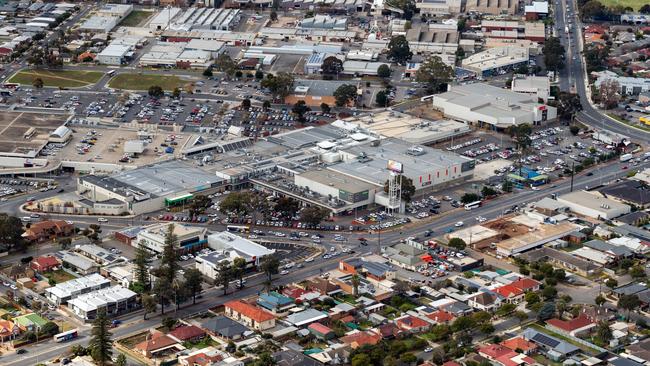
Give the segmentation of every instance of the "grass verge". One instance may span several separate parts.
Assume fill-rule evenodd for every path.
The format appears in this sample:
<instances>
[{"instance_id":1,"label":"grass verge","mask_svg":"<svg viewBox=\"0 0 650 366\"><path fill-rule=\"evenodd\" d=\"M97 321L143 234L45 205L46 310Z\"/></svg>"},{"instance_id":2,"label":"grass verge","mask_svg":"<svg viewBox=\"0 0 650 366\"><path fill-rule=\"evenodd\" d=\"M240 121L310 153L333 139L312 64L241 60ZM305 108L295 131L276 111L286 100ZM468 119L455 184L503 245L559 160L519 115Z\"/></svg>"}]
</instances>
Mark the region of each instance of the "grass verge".
<instances>
[{"instance_id":1,"label":"grass verge","mask_svg":"<svg viewBox=\"0 0 650 366\"><path fill-rule=\"evenodd\" d=\"M156 85L167 91L171 91L177 87L181 88L190 82L177 76L171 75L145 74L122 73L116 76L109 81L108 86L115 89L136 90L148 90L150 86Z\"/></svg>"},{"instance_id":2,"label":"grass verge","mask_svg":"<svg viewBox=\"0 0 650 366\"><path fill-rule=\"evenodd\" d=\"M68 88L82 87L94 84L99 81L103 74L102 72L96 71L66 70L22 70L17 73L7 81L11 83L16 83L24 85L32 85L35 79L40 78L43 82L44 86L51 87L64 87Z\"/></svg>"}]
</instances>

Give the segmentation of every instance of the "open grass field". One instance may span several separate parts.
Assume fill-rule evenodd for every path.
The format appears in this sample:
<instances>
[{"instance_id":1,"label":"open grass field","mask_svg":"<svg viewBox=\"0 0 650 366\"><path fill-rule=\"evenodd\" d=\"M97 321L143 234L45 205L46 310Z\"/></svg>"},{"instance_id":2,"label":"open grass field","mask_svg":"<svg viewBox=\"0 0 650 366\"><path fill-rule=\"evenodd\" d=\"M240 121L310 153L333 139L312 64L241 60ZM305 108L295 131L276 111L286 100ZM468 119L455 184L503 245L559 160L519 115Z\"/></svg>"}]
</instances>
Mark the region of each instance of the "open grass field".
<instances>
[{"instance_id":1,"label":"open grass field","mask_svg":"<svg viewBox=\"0 0 650 366\"><path fill-rule=\"evenodd\" d=\"M620 5L624 7L630 7L634 9L634 11L638 11L642 6L648 3L648 0L600 0L600 2L604 5L608 7Z\"/></svg>"},{"instance_id":2,"label":"open grass field","mask_svg":"<svg viewBox=\"0 0 650 366\"><path fill-rule=\"evenodd\" d=\"M171 91L177 87L181 88L192 81L185 80L177 76L169 75L124 73L116 76L109 81L108 86L115 89L136 90L148 90L150 86L157 85L167 91Z\"/></svg>"},{"instance_id":3,"label":"open grass field","mask_svg":"<svg viewBox=\"0 0 650 366\"><path fill-rule=\"evenodd\" d=\"M69 88L82 87L93 84L99 81L103 74L102 72L94 71L59 70L21 70L9 79L8 82L17 83L24 85L32 85L34 79L39 78L43 81L44 86L55 87L65 87Z\"/></svg>"},{"instance_id":4,"label":"open grass field","mask_svg":"<svg viewBox=\"0 0 650 366\"><path fill-rule=\"evenodd\" d=\"M156 13L152 12L139 10L134 10L125 18L122 21L119 25L122 26L134 27L139 26L146 20Z\"/></svg>"},{"instance_id":5,"label":"open grass field","mask_svg":"<svg viewBox=\"0 0 650 366\"><path fill-rule=\"evenodd\" d=\"M46 274L47 279L53 279L56 283L60 283L68 281L77 278L63 270L57 270Z\"/></svg>"}]
</instances>

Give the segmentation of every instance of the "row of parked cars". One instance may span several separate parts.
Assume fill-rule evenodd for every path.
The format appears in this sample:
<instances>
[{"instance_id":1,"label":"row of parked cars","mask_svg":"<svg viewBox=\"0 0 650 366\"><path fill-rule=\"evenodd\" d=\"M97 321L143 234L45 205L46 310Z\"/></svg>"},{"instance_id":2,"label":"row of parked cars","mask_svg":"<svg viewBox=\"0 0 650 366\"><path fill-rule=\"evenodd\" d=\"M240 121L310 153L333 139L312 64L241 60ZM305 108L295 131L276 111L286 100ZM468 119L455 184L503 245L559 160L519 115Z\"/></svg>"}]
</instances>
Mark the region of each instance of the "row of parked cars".
<instances>
[{"instance_id":1,"label":"row of parked cars","mask_svg":"<svg viewBox=\"0 0 650 366\"><path fill-rule=\"evenodd\" d=\"M167 221L189 222L196 223L204 223L208 222L208 218L204 216L192 216L178 215L166 214L162 214L158 216L158 220Z\"/></svg>"}]
</instances>

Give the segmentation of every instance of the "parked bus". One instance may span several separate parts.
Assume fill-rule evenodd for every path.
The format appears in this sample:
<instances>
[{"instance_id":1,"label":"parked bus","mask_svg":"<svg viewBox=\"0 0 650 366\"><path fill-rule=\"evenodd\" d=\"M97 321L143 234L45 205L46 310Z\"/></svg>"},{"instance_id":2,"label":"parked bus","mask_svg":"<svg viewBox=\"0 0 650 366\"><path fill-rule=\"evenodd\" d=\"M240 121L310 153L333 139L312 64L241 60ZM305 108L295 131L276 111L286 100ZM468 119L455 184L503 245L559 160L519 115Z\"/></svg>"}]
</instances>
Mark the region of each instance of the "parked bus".
<instances>
[{"instance_id":1,"label":"parked bus","mask_svg":"<svg viewBox=\"0 0 650 366\"><path fill-rule=\"evenodd\" d=\"M472 202L465 205L465 210L472 210L472 209L480 207L482 203L482 201L474 201L476 202Z\"/></svg>"},{"instance_id":2,"label":"parked bus","mask_svg":"<svg viewBox=\"0 0 650 366\"><path fill-rule=\"evenodd\" d=\"M78 329L73 329L68 331L57 334L53 337L55 342L63 342L68 341L74 339L78 337Z\"/></svg>"},{"instance_id":3,"label":"parked bus","mask_svg":"<svg viewBox=\"0 0 650 366\"><path fill-rule=\"evenodd\" d=\"M244 233L248 233L250 229L250 227L245 225L227 225L227 231L232 232Z\"/></svg>"},{"instance_id":4,"label":"parked bus","mask_svg":"<svg viewBox=\"0 0 650 366\"><path fill-rule=\"evenodd\" d=\"M106 75L111 76L115 75L116 71L114 70L109 70L106 74Z\"/></svg>"}]
</instances>

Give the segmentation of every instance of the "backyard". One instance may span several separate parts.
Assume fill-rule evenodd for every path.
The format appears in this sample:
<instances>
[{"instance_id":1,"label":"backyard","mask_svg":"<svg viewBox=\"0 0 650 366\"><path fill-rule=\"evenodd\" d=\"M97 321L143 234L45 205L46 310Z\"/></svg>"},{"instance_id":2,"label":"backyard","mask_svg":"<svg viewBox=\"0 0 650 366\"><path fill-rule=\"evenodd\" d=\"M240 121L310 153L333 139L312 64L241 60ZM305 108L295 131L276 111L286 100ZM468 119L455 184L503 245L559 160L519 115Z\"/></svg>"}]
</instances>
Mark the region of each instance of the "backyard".
<instances>
[{"instance_id":1,"label":"backyard","mask_svg":"<svg viewBox=\"0 0 650 366\"><path fill-rule=\"evenodd\" d=\"M94 71L70 70L21 70L9 79L8 82L21 84L24 85L32 85L35 79L40 78L43 82L43 86L50 87L54 87L71 88L82 87L94 84L99 81L103 74L102 72Z\"/></svg>"},{"instance_id":2,"label":"backyard","mask_svg":"<svg viewBox=\"0 0 650 366\"><path fill-rule=\"evenodd\" d=\"M640 7L647 3L647 0L601 0L600 2L604 5L608 7L622 5L620 6L626 7L630 7L634 9L634 11L639 11Z\"/></svg>"},{"instance_id":3,"label":"backyard","mask_svg":"<svg viewBox=\"0 0 650 366\"><path fill-rule=\"evenodd\" d=\"M115 89L138 90L148 90L150 86L159 86L164 90L171 91L175 88L181 88L192 81L181 79L180 77L171 75L147 74L142 74L124 73L116 76L110 80L108 86Z\"/></svg>"},{"instance_id":4,"label":"backyard","mask_svg":"<svg viewBox=\"0 0 650 366\"><path fill-rule=\"evenodd\" d=\"M62 269L60 270L54 271L47 273L44 274L47 278L55 281L55 283L61 283L75 278L77 278L64 270Z\"/></svg>"}]
</instances>

